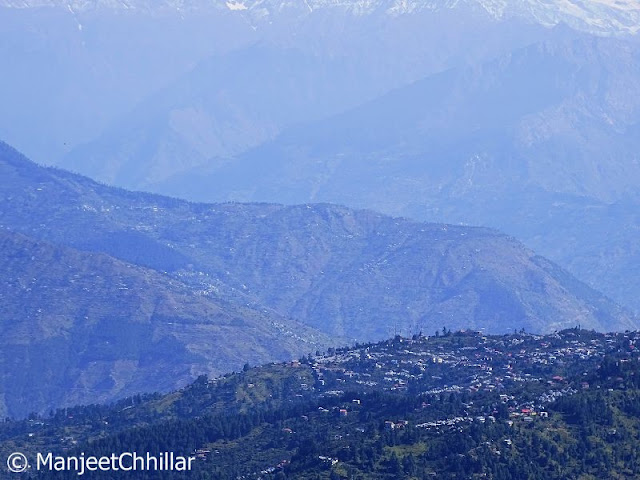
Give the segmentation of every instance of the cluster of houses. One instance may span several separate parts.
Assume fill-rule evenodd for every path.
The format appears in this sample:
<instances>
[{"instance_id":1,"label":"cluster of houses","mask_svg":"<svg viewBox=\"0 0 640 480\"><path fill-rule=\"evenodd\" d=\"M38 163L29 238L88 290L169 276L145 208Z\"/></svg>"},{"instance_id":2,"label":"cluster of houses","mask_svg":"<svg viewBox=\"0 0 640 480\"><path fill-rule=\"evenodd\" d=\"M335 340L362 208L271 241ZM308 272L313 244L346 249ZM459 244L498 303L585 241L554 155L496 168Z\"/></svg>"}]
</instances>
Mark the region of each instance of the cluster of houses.
<instances>
[{"instance_id":1,"label":"cluster of houses","mask_svg":"<svg viewBox=\"0 0 640 480\"><path fill-rule=\"evenodd\" d=\"M583 366L586 372L606 355L613 354L636 358L635 345L640 339L640 335L636 332L602 334L575 329L571 329L548 335L535 335L523 333L499 336L490 336L475 332L452 332L446 337L429 337L397 338L385 342L360 346L313 358L309 363L316 383L312 386L305 384L305 390L312 390L326 396L340 396L346 391L367 392L381 390L399 393L409 391L426 396L486 392L497 394L500 401L504 406L511 422L518 421L530 422L548 417L545 406L564 395L572 395L580 389L589 389L589 383L585 381L568 381L565 372L570 367ZM415 426L430 429L457 428L462 422L495 421L494 412L479 412L469 405L464 415L422 424ZM517 398L510 394L511 386L527 383L535 388L525 389L528 393ZM345 404L337 416L346 417L361 401L355 399L351 405ZM403 420L389 419L384 428L391 430L404 427Z\"/></svg>"}]
</instances>

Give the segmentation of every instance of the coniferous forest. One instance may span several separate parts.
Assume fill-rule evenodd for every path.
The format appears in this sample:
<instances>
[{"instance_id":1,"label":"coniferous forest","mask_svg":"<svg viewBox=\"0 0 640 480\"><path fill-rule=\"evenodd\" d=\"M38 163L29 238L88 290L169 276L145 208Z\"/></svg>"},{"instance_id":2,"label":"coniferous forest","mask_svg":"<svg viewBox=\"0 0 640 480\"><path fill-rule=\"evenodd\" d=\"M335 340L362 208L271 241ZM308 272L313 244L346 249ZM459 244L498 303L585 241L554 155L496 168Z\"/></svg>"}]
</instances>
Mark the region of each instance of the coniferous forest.
<instances>
[{"instance_id":1,"label":"coniferous forest","mask_svg":"<svg viewBox=\"0 0 640 480\"><path fill-rule=\"evenodd\" d=\"M300 358L297 362L271 364L212 379L204 377L174 394L136 396L108 406L96 405L64 409L18 421L7 420L0 425L3 452L24 449L68 456L108 456L117 452L167 452L196 457L192 471L135 472L136 479L359 479L432 478L461 479L480 478L501 479L634 478L640 474L638 447L640 427L640 365L634 343L640 338L636 333L600 334L575 328L543 337L522 332L501 336L486 336L476 332L451 332L445 328L431 336L398 337L384 342L329 350ZM33 479L77 479L77 472L34 472L33 468L23 475ZM131 472L91 472L92 478L131 479Z\"/></svg>"}]
</instances>

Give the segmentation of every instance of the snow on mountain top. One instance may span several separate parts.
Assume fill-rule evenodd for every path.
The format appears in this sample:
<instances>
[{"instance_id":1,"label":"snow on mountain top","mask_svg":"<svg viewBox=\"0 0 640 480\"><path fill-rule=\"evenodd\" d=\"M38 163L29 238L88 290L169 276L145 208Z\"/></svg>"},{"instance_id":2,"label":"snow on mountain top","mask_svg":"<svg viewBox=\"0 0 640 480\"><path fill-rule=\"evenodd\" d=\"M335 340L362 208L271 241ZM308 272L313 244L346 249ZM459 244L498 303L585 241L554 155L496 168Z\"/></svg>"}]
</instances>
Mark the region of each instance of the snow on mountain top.
<instances>
[{"instance_id":1,"label":"snow on mountain top","mask_svg":"<svg viewBox=\"0 0 640 480\"><path fill-rule=\"evenodd\" d=\"M396 16L421 11L439 11L449 9L472 9L484 11L496 20L500 20L515 17L528 19L547 26L565 23L575 28L596 33L637 33L640 29L640 0L434 0L0 0L0 7L24 8L47 7L64 7L76 12L101 9L156 11L176 10L180 11L225 10L246 14L255 14L259 17L268 16L272 18L286 11L304 15L317 10L338 9L357 15L380 13Z\"/></svg>"}]
</instances>

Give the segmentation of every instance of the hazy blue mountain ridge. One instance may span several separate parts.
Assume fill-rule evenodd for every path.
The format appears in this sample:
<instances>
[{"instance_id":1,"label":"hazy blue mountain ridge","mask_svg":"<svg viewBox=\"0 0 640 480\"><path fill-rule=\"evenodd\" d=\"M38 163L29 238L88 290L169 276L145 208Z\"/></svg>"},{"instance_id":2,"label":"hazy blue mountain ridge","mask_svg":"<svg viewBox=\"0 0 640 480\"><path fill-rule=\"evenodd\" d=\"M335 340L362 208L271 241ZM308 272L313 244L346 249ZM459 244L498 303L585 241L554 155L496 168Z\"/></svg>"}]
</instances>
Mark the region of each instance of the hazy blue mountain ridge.
<instances>
[{"instance_id":1,"label":"hazy blue mountain ridge","mask_svg":"<svg viewBox=\"0 0 640 480\"><path fill-rule=\"evenodd\" d=\"M95 140L76 147L57 164L110 184L160 193L168 192L176 177L199 168L218 168L235 156L271 140L287 128L335 115L434 72L469 61L488 58L554 34L541 27L520 23L493 23L467 15L461 17L445 12L435 17L426 14L375 21L365 18L338 17L321 14L282 31L275 26L258 43L200 61L193 69L139 104L130 112L117 119ZM442 30L447 30L447 42L435 50L432 45L442 41ZM480 45L476 38L484 38Z\"/></svg>"},{"instance_id":2,"label":"hazy blue mountain ridge","mask_svg":"<svg viewBox=\"0 0 640 480\"><path fill-rule=\"evenodd\" d=\"M0 4L0 28L4 41L0 49L0 62L11 66L11 73L0 80L0 98L7 114L0 118L0 136L41 163L56 164L73 148L101 136L141 102L177 81L200 61L260 42L311 52L325 59L338 57L361 66L352 73L362 85L371 83L378 95L426 75L467 60L478 61L541 38L549 26L559 24L561 17L547 21L527 10L513 15L489 2L311 2L252 2L245 4L230 2L110 2L5 1ZM344 108L371 98L369 89L365 91ZM621 10L623 15L632 14L634 8L613 5L611 11ZM599 29L611 32L619 31L613 20ZM194 153L188 149L168 149L177 156ZM553 9L559 5L539 5L544 9ZM255 83L259 89L261 76L256 76ZM171 136L171 130L157 134Z\"/></svg>"},{"instance_id":3,"label":"hazy blue mountain ridge","mask_svg":"<svg viewBox=\"0 0 640 480\"><path fill-rule=\"evenodd\" d=\"M560 31L556 40L526 47L492 61L431 76L343 114L288 130L274 140L219 168L184 175L162 185L164 191L201 200L278 201L288 203L315 201L342 203L420 219L492 226L514 235L625 304L640 308L634 293L639 277L624 273L638 265L634 239L638 231L637 219L640 137L640 82L640 52L637 41L588 37L578 38Z\"/></svg>"},{"instance_id":4,"label":"hazy blue mountain ridge","mask_svg":"<svg viewBox=\"0 0 640 480\"><path fill-rule=\"evenodd\" d=\"M4 41L0 44L0 61L11 72L0 79L0 97L4 113L0 117L0 136L42 163L52 164L75 146L95 138L112 122L119 118L152 93L161 89L192 68L201 60L211 55L224 53L256 41L258 36L245 19L228 13L180 15L173 11L168 15L150 16L135 9L120 10L76 11L61 3L60 8L7 8L0 5L0 32Z\"/></svg>"},{"instance_id":5,"label":"hazy blue mountain ridge","mask_svg":"<svg viewBox=\"0 0 640 480\"><path fill-rule=\"evenodd\" d=\"M594 292L586 296L552 274L549 264L539 262L536 255L513 239L490 230L418 223L369 212L328 205L304 205L288 207L269 204L199 204L105 187L65 172L24 165L24 159L4 176L9 180L2 188L9 207L0 217L0 224L13 230L85 250L99 251L178 276L184 281L205 281L228 288L227 295L239 292L285 316L296 318L331 334L357 338L382 338L394 329L429 328L442 323L501 331L518 326L534 331L547 331L578 322L602 330L630 324L630 317ZM17 155L6 148L4 155Z\"/></svg>"},{"instance_id":6,"label":"hazy blue mountain ridge","mask_svg":"<svg viewBox=\"0 0 640 480\"><path fill-rule=\"evenodd\" d=\"M166 391L180 387L200 374L218 375L241 368L246 362L254 365L276 360L288 360L328 346L338 341L263 308L259 310L220 294L216 289L198 290L158 272L121 261L103 254L82 252L0 230L0 298L1 364L2 400L0 404L2 415L23 416L33 411L45 412L58 406L106 402L143 392Z\"/></svg>"}]
</instances>

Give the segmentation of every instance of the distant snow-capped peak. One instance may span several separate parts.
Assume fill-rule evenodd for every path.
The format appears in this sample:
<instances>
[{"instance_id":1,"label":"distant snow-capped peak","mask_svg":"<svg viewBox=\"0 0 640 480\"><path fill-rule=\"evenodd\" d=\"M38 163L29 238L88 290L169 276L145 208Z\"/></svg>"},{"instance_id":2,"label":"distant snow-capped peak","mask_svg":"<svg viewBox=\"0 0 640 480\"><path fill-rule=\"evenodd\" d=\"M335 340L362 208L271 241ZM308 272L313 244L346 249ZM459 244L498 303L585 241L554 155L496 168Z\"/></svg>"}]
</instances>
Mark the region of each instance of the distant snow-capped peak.
<instances>
[{"instance_id":1,"label":"distant snow-capped peak","mask_svg":"<svg viewBox=\"0 0 640 480\"><path fill-rule=\"evenodd\" d=\"M225 10L260 18L268 17L273 19L286 13L291 14L306 15L319 10L335 9L357 15L383 14L395 16L427 11L435 12L450 9L473 9L484 12L494 19L523 18L548 26L565 23L574 28L603 34L636 33L640 30L640 0L433 0L0 0L0 6L16 8L61 7L76 12L89 10L112 9L136 11L165 11L174 10L183 12L205 10Z\"/></svg>"}]
</instances>

